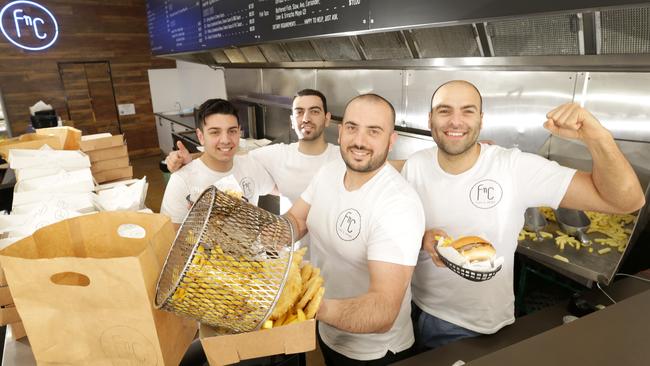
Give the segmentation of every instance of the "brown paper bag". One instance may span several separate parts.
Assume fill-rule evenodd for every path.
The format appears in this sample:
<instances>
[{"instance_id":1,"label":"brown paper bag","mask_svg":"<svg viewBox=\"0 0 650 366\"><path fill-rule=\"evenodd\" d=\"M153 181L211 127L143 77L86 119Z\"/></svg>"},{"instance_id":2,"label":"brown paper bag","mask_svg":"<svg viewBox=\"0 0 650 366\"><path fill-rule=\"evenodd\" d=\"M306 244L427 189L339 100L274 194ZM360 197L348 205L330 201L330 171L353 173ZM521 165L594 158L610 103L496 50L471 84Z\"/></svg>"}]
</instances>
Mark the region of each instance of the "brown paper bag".
<instances>
[{"instance_id":1,"label":"brown paper bag","mask_svg":"<svg viewBox=\"0 0 650 366\"><path fill-rule=\"evenodd\" d=\"M177 365L196 333L196 323L153 308L157 279L175 234L170 220L162 215L128 212L104 212L66 220L40 229L30 236L1 251L0 258L15 304L28 336L38 365Z\"/></svg>"}]
</instances>

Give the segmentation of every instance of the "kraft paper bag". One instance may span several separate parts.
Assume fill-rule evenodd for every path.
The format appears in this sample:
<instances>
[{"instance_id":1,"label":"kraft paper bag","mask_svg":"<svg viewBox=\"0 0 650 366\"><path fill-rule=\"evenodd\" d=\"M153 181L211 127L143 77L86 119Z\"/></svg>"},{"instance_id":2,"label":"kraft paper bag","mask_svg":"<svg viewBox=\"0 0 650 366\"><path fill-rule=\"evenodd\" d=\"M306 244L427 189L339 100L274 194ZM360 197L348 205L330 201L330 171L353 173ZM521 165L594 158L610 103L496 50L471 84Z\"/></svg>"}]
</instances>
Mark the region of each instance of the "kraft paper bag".
<instances>
[{"instance_id":1,"label":"kraft paper bag","mask_svg":"<svg viewBox=\"0 0 650 366\"><path fill-rule=\"evenodd\" d=\"M197 332L197 323L153 308L158 277L175 235L171 222L163 215L128 212L104 212L69 219L40 229L0 252L0 259L17 309L39 365L137 365L147 366L177 365Z\"/></svg>"}]
</instances>

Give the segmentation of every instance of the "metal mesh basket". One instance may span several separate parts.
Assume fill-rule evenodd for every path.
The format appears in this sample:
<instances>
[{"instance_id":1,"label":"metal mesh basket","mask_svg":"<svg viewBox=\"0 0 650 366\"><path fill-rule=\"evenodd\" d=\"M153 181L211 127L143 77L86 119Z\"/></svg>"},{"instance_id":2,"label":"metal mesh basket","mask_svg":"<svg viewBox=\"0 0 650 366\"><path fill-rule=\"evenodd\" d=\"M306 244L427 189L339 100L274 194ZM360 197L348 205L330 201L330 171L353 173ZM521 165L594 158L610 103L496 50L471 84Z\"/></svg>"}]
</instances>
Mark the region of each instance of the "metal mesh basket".
<instances>
[{"instance_id":1,"label":"metal mesh basket","mask_svg":"<svg viewBox=\"0 0 650 366\"><path fill-rule=\"evenodd\" d=\"M468 280L476 282L480 282L488 280L492 278L495 274L501 270L502 264L492 271L486 272L479 271L475 271L465 268L454 263L450 261L440 254L438 250L437 245L434 245L434 249L443 263L451 270L462 277Z\"/></svg>"},{"instance_id":2,"label":"metal mesh basket","mask_svg":"<svg viewBox=\"0 0 650 366\"><path fill-rule=\"evenodd\" d=\"M222 192L212 186L202 193L185 218L168 255L158 282L155 303L156 307L195 319L202 323L215 327L220 334L240 333L258 329L271 313L285 283L293 254L293 235L291 226L287 219L273 214Z\"/></svg>"}]
</instances>

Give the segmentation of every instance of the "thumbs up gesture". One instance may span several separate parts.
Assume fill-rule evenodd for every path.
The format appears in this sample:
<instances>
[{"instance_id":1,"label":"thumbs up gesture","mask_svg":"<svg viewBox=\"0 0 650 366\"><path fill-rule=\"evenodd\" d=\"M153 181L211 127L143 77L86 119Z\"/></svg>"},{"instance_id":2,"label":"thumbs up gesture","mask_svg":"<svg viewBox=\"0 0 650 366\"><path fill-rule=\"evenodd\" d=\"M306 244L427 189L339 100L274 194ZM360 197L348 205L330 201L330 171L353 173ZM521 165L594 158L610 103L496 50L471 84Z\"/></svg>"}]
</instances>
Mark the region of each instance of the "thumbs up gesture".
<instances>
[{"instance_id":1,"label":"thumbs up gesture","mask_svg":"<svg viewBox=\"0 0 650 366\"><path fill-rule=\"evenodd\" d=\"M192 161L192 157L189 151L185 147L181 141L177 141L178 150L170 152L170 154L166 157L165 162L169 171L174 172L178 170L185 165Z\"/></svg>"}]
</instances>

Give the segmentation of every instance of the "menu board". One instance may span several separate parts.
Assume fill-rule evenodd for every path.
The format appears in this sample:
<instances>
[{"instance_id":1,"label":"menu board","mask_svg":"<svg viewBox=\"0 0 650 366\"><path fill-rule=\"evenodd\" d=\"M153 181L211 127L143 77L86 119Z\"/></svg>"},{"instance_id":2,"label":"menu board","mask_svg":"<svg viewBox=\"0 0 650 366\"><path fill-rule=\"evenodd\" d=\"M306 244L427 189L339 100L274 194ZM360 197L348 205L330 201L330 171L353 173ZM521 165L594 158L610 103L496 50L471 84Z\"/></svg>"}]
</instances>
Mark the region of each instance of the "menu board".
<instances>
[{"instance_id":1,"label":"menu board","mask_svg":"<svg viewBox=\"0 0 650 366\"><path fill-rule=\"evenodd\" d=\"M369 29L369 0L185 0L147 0L147 14L152 52L157 55L186 52L294 38L349 32Z\"/></svg>"},{"instance_id":2,"label":"menu board","mask_svg":"<svg viewBox=\"0 0 650 366\"><path fill-rule=\"evenodd\" d=\"M171 53L181 52L195 50L197 45L201 44L202 32L201 1L197 0L190 1L184 0L156 0L152 1L147 1L147 15L150 37L151 49L154 54Z\"/></svg>"}]
</instances>

